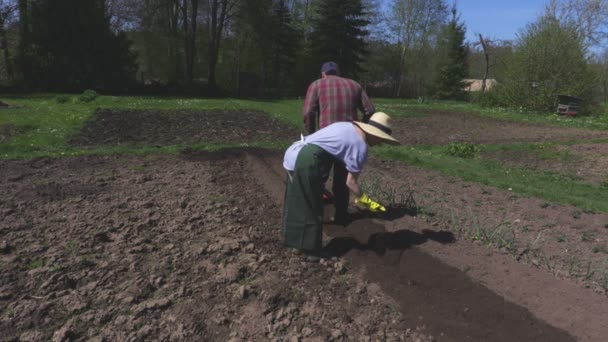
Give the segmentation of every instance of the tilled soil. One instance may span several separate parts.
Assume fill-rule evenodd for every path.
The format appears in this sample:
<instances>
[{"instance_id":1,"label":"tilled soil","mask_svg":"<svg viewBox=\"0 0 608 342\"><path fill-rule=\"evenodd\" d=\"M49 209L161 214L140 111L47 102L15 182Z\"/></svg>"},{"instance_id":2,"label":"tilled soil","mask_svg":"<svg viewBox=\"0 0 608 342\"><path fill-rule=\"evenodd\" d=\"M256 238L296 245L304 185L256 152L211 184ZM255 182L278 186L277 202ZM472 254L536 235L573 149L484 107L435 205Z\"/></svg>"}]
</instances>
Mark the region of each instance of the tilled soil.
<instances>
[{"instance_id":1,"label":"tilled soil","mask_svg":"<svg viewBox=\"0 0 608 342\"><path fill-rule=\"evenodd\" d=\"M252 111L212 111L204 112L182 111L134 110L122 110L98 109L92 118L85 123L84 127L68 140L68 144L74 146L119 145L144 145L191 144L201 143L212 144L234 144L283 141L290 142L296 140L299 135L299 131L292 127L265 113Z\"/></svg>"},{"instance_id":2,"label":"tilled soil","mask_svg":"<svg viewBox=\"0 0 608 342\"><path fill-rule=\"evenodd\" d=\"M594 340L606 332L601 322L606 313L605 298L525 265L490 248L461 240L446 228L400 212L381 219L360 219L345 227L327 226L327 250L336 257L313 263L281 247L280 218L283 183L279 153L234 150L221 152L138 158L90 157L1 162L0 197L0 311L0 328L7 340L176 340L248 341L259 340L323 341L327 340L408 341L509 341L524 340L547 341ZM406 175L416 184L442 186L441 177L431 176L433 180L402 165L394 165L399 180ZM375 173L387 172L385 163L370 167ZM391 175L381 175L389 182Z\"/></svg>"},{"instance_id":3,"label":"tilled soil","mask_svg":"<svg viewBox=\"0 0 608 342\"><path fill-rule=\"evenodd\" d=\"M202 153L180 157L122 158L87 157L67 159L43 159L1 163L0 198L0 258L0 330L7 341L72 340L122 341L149 340L175 341L326 340L385 340L430 341L424 324L415 321L404 321L398 306L373 283L367 281L351 270L348 261L336 259L315 263L306 262L303 256L289 252L281 246L279 231L280 208L247 170L244 155Z\"/></svg>"},{"instance_id":4,"label":"tilled soil","mask_svg":"<svg viewBox=\"0 0 608 342\"><path fill-rule=\"evenodd\" d=\"M457 141L485 144L498 143L533 142L558 141L587 140L602 138L608 138L608 132L570 128L557 127L537 124L503 121L484 117L470 113L447 112L436 110L428 110L425 117L394 118L393 126L394 136L403 144L446 144Z\"/></svg>"}]
</instances>

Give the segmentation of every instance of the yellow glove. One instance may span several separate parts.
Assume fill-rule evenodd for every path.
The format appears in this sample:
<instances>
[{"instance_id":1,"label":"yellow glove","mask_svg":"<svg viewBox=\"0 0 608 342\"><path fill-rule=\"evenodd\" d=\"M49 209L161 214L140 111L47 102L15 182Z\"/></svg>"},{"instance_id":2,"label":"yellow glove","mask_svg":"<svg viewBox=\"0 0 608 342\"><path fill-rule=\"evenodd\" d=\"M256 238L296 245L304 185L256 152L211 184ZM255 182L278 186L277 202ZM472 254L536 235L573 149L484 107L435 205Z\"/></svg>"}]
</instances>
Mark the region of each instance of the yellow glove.
<instances>
[{"instance_id":1,"label":"yellow glove","mask_svg":"<svg viewBox=\"0 0 608 342\"><path fill-rule=\"evenodd\" d=\"M360 197L355 200L355 203L363 206L372 212L385 212L386 208L379 203L374 201L367 196L367 194L363 193Z\"/></svg>"}]
</instances>

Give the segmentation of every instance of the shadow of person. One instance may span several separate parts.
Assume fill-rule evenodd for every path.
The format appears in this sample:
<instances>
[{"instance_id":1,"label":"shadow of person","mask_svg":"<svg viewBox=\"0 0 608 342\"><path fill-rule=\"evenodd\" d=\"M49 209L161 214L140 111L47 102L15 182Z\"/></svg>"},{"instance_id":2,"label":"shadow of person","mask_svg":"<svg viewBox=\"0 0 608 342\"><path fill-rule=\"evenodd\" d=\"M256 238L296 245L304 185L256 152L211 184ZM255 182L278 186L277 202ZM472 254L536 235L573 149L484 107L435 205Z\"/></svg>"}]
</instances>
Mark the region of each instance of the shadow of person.
<instances>
[{"instance_id":1,"label":"shadow of person","mask_svg":"<svg viewBox=\"0 0 608 342\"><path fill-rule=\"evenodd\" d=\"M386 221L393 221L401 218L405 216L417 216L418 212L417 207L413 206L397 205L392 206L386 206L386 211L384 212L373 213L367 210L361 209L357 207L351 208L349 210L349 216L346 221L341 223L341 225L346 226L356 221L364 219L372 219L370 218Z\"/></svg>"},{"instance_id":2,"label":"shadow of person","mask_svg":"<svg viewBox=\"0 0 608 342\"><path fill-rule=\"evenodd\" d=\"M395 251L400 252L410 248L413 246L422 244L430 240L445 244L451 243L455 241L454 235L448 231L435 231L425 229L420 233L409 230L401 230L393 232L370 232L366 240L363 244L360 236L356 237L346 236L336 237L330 240L323 248L323 252L330 257L340 257L352 250L367 251L371 251L380 256L382 256L389 251Z\"/></svg>"}]
</instances>

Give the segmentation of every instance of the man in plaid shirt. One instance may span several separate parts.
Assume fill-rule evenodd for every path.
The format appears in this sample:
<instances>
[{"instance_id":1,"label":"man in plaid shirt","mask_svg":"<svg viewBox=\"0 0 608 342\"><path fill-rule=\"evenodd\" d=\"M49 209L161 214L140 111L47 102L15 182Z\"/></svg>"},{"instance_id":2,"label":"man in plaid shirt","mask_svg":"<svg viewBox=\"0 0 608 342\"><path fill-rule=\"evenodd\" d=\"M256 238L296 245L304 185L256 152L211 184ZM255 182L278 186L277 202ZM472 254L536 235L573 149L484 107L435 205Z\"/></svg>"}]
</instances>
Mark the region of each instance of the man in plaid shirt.
<instances>
[{"instance_id":1,"label":"man in plaid shirt","mask_svg":"<svg viewBox=\"0 0 608 342\"><path fill-rule=\"evenodd\" d=\"M315 81L309 86L306 96L303 113L306 130L310 134L333 123L343 121L359 121L357 109L363 113L362 121L366 123L375 111L374 107L364 89L356 81L339 76L339 66L334 62L327 62L322 65L321 72L321 78ZM336 161L333 165L333 185L332 189L334 197L335 212L334 221L340 224L345 224L348 219L347 211L349 200L349 191L346 185L347 171L343 162ZM330 175L324 175L325 180Z\"/></svg>"}]
</instances>

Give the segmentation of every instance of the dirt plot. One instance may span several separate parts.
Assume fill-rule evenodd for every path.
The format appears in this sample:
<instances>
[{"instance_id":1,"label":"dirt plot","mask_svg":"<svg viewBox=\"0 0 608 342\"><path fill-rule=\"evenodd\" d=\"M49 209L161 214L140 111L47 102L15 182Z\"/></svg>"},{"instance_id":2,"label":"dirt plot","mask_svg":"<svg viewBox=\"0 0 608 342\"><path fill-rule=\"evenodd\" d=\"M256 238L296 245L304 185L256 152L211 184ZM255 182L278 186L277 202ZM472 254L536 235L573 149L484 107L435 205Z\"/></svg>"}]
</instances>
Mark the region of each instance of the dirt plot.
<instances>
[{"instance_id":1,"label":"dirt plot","mask_svg":"<svg viewBox=\"0 0 608 342\"><path fill-rule=\"evenodd\" d=\"M0 199L0 311L0 328L9 340L89 339L105 340L303 340L508 341L519 340L554 341L591 340L606 333L602 319L607 312L604 297L523 264L497 251L456 238L445 226L435 226L419 218L402 213L374 219L360 219L345 227L327 226L326 247L336 258L312 264L282 247L280 237L280 206L283 188L280 153L234 151L140 158L90 157L1 162ZM442 185L410 170L403 170L420 183ZM381 173L387 165L372 167Z\"/></svg>"},{"instance_id":2,"label":"dirt plot","mask_svg":"<svg viewBox=\"0 0 608 342\"><path fill-rule=\"evenodd\" d=\"M429 330L419 321L405 321L395 301L380 290L377 284L365 280L353 270L347 260L334 259L318 263L305 262L304 258L282 248L279 237L280 208L253 176L245 172L249 167L244 154L202 153L182 156L122 159L97 157L1 162L0 200L0 330L7 341L76 340L128 341L132 340L203 341L241 341L297 338L310 341L359 339L429 341Z\"/></svg>"},{"instance_id":3,"label":"dirt plot","mask_svg":"<svg viewBox=\"0 0 608 342\"><path fill-rule=\"evenodd\" d=\"M215 111L211 112L139 110L121 110L99 109L80 131L69 139L68 144L75 146L115 145L152 145L209 143L213 144L234 144L260 142L292 141L296 140L300 133L294 128L262 112L244 111Z\"/></svg>"},{"instance_id":4,"label":"dirt plot","mask_svg":"<svg viewBox=\"0 0 608 342\"><path fill-rule=\"evenodd\" d=\"M507 149L483 153L483 158L493 159L499 161L505 165L511 167L517 167L537 171L546 171L560 175L567 178L591 184L597 186L608 186L608 144L593 143L593 144L560 145L552 146L547 146L539 145L536 149L516 150Z\"/></svg>"},{"instance_id":5,"label":"dirt plot","mask_svg":"<svg viewBox=\"0 0 608 342\"><path fill-rule=\"evenodd\" d=\"M563 128L536 124L504 121L483 117L469 113L444 112L437 110L425 111L426 116L420 117L395 118L393 123L394 131L394 136L404 144L446 144L456 141L461 141L484 144L497 143L530 142L563 141L608 138L608 132L570 128Z\"/></svg>"},{"instance_id":6,"label":"dirt plot","mask_svg":"<svg viewBox=\"0 0 608 342\"><path fill-rule=\"evenodd\" d=\"M25 133L25 132L30 131L33 127L26 125L4 124L0 125L0 143L7 141L14 136Z\"/></svg>"}]
</instances>

